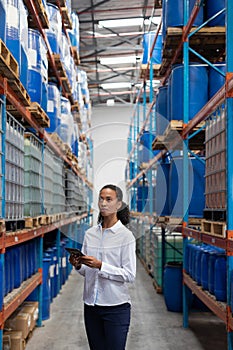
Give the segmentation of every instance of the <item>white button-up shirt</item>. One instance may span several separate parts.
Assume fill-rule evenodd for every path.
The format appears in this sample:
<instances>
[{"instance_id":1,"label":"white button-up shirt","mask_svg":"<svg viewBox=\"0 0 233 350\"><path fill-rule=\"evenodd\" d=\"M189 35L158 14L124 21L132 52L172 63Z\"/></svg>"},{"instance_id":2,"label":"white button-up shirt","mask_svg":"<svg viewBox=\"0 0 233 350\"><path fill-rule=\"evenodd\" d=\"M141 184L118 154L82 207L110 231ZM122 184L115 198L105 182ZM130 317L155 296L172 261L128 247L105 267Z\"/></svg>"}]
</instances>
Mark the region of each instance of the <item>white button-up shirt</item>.
<instances>
[{"instance_id":1,"label":"white button-up shirt","mask_svg":"<svg viewBox=\"0 0 233 350\"><path fill-rule=\"evenodd\" d=\"M134 281L136 274L136 265L135 238L131 231L129 230L119 221L112 227L103 230L101 225L91 227L91 228L86 231L83 244L82 251L85 255L93 256L102 261L101 270L95 268L91 268L83 264L81 269L77 271L85 277L83 299L86 304L91 305L112 306L122 304L126 302L130 302L130 298L127 285L128 282L132 283Z\"/></svg>"}]
</instances>

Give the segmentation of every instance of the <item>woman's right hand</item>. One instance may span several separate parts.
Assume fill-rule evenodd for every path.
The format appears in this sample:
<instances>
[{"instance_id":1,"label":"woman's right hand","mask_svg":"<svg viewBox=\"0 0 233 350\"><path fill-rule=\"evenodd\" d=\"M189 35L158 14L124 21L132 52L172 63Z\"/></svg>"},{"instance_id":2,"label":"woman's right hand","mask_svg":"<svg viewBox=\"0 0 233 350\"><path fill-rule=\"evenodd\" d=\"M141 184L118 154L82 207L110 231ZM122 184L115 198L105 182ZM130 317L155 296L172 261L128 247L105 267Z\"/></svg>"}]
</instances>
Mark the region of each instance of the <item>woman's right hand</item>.
<instances>
[{"instance_id":1,"label":"woman's right hand","mask_svg":"<svg viewBox=\"0 0 233 350\"><path fill-rule=\"evenodd\" d=\"M69 258L69 262L74 266L76 270L79 270L80 269L82 264L81 265L80 258L81 257L77 257L75 254L71 254Z\"/></svg>"}]
</instances>

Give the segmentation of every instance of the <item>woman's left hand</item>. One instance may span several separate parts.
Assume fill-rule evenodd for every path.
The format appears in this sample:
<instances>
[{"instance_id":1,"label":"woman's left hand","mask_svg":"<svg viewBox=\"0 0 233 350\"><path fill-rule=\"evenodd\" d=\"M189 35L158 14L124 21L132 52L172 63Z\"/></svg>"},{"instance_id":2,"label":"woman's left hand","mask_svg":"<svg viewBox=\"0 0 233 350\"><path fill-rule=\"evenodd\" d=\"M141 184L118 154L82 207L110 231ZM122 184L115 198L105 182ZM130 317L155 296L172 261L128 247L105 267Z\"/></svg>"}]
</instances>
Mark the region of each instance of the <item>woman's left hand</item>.
<instances>
[{"instance_id":1,"label":"woman's left hand","mask_svg":"<svg viewBox=\"0 0 233 350\"><path fill-rule=\"evenodd\" d=\"M98 268L100 271L102 264L102 262L94 257L92 256L85 255L85 256L80 257L80 259L81 263L91 268Z\"/></svg>"}]
</instances>

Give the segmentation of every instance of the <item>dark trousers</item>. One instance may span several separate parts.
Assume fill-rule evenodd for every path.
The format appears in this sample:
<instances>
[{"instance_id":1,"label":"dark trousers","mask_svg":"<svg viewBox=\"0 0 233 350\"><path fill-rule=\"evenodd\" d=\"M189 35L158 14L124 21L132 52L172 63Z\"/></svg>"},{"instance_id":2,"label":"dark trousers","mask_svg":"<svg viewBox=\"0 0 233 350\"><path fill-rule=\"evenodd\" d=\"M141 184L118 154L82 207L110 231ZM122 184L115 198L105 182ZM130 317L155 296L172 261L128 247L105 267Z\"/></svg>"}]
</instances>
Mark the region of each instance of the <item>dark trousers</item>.
<instances>
[{"instance_id":1,"label":"dark trousers","mask_svg":"<svg viewBox=\"0 0 233 350\"><path fill-rule=\"evenodd\" d=\"M129 303L124 304L115 306L89 306L84 303L84 318L87 336L89 344L91 350L125 350L126 341L130 323L130 315L131 307Z\"/></svg>"}]
</instances>

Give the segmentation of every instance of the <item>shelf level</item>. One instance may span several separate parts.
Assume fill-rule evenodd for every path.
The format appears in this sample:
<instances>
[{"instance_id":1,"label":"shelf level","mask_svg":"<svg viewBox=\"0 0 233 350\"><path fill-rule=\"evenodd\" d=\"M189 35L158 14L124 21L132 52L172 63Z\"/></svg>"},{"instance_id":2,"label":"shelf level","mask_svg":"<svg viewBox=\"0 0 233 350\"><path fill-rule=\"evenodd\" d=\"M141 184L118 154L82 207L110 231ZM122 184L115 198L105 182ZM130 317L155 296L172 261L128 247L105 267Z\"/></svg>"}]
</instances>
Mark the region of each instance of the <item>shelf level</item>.
<instances>
[{"instance_id":1,"label":"shelf level","mask_svg":"<svg viewBox=\"0 0 233 350\"><path fill-rule=\"evenodd\" d=\"M227 310L226 303L216 301L214 297L209 293L208 292L203 290L201 286L198 286L196 282L192 280L190 276L185 273L183 275L183 283L192 290L193 293L217 316L226 323L227 323Z\"/></svg>"},{"instance_id":2,"label":"shelf level","mask_svg":"<svg viewBox=\"0 0 233 350\"><path fill-rule=\"evenodd\" d=\"M31 293L38 285L42 283L42 271L40 271L27 280L23 282L21 286L10 293L4 298L4 306L2 312L0 312L0 325L2 325L5 321L18 307Z\"/></svg>"}]
</instances>

